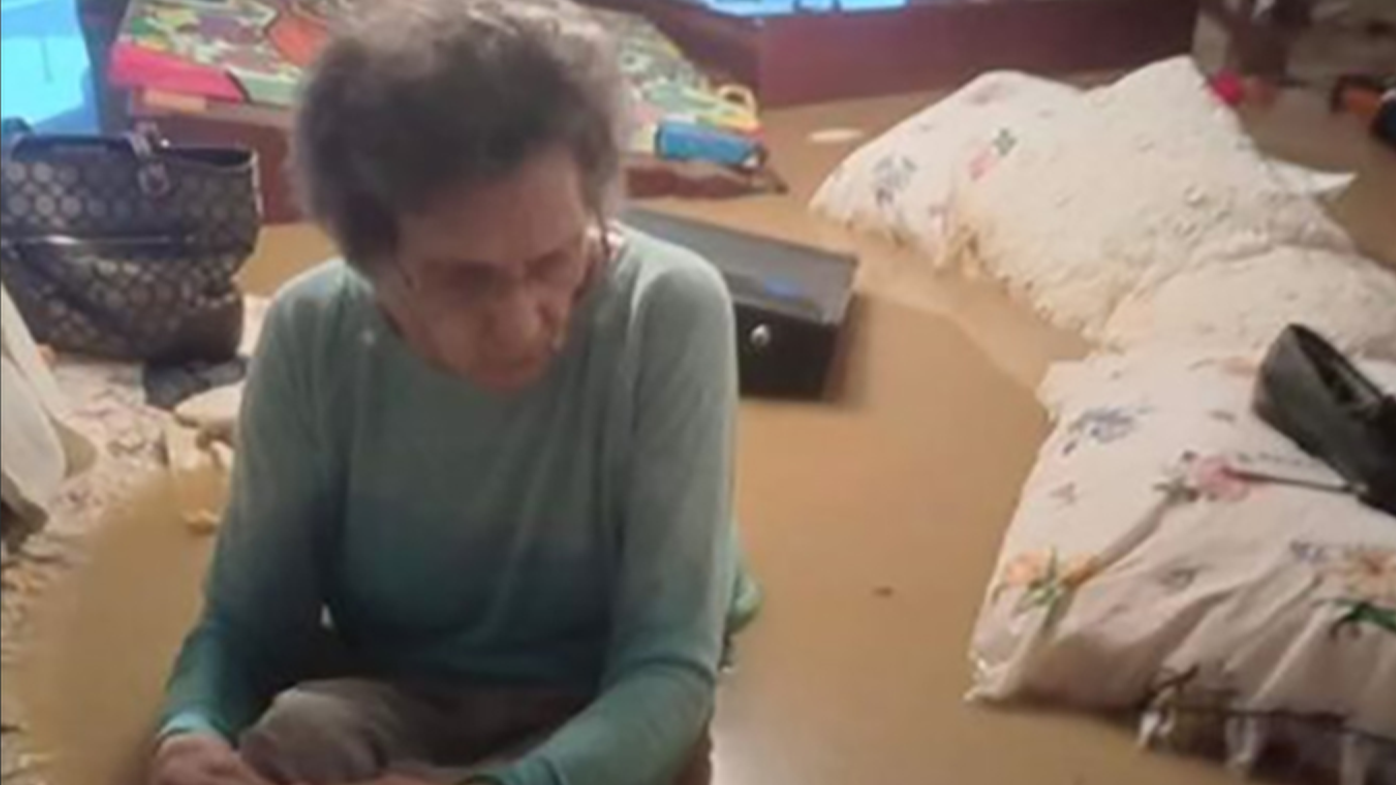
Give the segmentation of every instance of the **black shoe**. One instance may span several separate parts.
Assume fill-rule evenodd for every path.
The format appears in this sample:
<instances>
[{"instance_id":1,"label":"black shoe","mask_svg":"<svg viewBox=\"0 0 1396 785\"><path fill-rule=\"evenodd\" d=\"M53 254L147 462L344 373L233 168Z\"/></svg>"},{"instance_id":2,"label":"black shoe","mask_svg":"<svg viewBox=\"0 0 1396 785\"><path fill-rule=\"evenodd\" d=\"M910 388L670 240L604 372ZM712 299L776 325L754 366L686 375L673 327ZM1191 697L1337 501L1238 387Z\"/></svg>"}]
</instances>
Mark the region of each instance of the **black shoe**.
<instances>
[{"instance_id":1,"label":"black shoe","mask_svg":"<svg viewBox=\"0 0 1396 785\"><path fill-rule=\"evenodd\" d=\"M1303 326L1290 325L1270 348L1262 365L1253 400L1254 411L1263 420L1337 471L1363 503L1396 515L1396 399L1363 375L1349 360L1317 333Z\"/></svg>"}]
</instances>

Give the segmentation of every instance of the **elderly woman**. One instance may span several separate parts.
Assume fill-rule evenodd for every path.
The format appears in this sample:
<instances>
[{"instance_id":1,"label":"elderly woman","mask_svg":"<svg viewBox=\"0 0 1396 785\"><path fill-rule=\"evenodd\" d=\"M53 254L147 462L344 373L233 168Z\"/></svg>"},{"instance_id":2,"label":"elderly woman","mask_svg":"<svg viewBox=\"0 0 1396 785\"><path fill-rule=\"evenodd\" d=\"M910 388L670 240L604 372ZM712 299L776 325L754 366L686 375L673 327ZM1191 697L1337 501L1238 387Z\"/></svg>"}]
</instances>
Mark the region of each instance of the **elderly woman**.
<instances>
[{"instance_id":1,"label":"elderly woman","mask_svg":"<svg viewBox=\"0 0 1396 785\"><path fill-rule=\"evenodd\" d=\"M499 783L505 785L667 785L708 780L707 732L724 638L754 595L739 573L731 514L735 365L731 306L718 273L691 253L607 223L618 180L625 91L607 41L590 17L565 1L408 0L383 3L331 42L309 79L297 122L294 150L307 207L339 244L345 260L324 265L285 287L270 315L248 385L232 496L207 585L206 606L175 667L150 780L158 785ZM341 654L334 668L322 653L328 639Z\"/></svg>"}]
</instances>

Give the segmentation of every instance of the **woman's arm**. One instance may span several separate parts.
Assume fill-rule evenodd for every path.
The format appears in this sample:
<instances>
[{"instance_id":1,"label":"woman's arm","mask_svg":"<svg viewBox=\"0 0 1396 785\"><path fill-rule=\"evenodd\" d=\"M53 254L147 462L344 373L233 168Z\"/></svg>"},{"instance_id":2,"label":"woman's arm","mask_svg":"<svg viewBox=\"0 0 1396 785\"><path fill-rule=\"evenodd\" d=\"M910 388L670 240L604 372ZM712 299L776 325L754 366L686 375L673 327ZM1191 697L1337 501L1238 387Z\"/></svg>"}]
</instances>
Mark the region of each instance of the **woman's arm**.
<instances>
[{"instance_id":1,"label":"woman's arm","mask_svg":"<svg viewBox=\"0 0 1396 785\"><path fill-rule=\"evenodd\" d=\"M258 716L271 696L295 677L317 631L323 600L317 540L328 529L326 516L333 514L325 455L312 415L304 353L295 349L306 336L297 334L294 302L279 300L269 315L248 380L240 420L231 495L205 589L205 606L175 665L162 718L161 736L187 732L211 732L231 741Z\"/></svg>"},{"instance_id":2,"label":"woman's arm","mask_svg":"<svg viewBox=\"0 0 1396 785\"><path fill-rule=\"evenodd\" d=\"M644 343L634 415L635 438L622 538L622 563L615 589L611 646L601 694L595 702L535 752L485 778L512 785L667 785L694 750L713 714L715 686L724 642L724 626L734 583L735 555L731 503L733 434L737 395L734 329L731 303L718 273L705 264L694 262L663 273L652 285L640 317Z\"/></svg>"}]
</instances>

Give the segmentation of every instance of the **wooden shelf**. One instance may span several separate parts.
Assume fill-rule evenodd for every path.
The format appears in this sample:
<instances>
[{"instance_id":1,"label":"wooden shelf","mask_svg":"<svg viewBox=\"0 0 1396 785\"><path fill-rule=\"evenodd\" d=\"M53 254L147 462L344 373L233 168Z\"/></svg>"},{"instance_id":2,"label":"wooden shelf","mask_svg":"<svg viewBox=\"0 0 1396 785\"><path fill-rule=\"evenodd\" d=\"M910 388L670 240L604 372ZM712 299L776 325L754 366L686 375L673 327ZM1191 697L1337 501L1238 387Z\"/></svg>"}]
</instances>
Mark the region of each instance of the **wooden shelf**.
<instances>
[{"instance_id":1,"label":"wooden shelf","mask_svg":"<svg viewBox=\"0 0 1396 785\"><path fill-rule=\"evenodd\" d=\"M855 12L798 13L760 18L736 17L680 0L587 0L591 5L644 14L701 63L754 88L767 108L928 89L957 84L985 70L1009 68L1051 74L1130 68L1191 51L1200 0L915 0L902 8Z\"/></svg>"}]
</instances>

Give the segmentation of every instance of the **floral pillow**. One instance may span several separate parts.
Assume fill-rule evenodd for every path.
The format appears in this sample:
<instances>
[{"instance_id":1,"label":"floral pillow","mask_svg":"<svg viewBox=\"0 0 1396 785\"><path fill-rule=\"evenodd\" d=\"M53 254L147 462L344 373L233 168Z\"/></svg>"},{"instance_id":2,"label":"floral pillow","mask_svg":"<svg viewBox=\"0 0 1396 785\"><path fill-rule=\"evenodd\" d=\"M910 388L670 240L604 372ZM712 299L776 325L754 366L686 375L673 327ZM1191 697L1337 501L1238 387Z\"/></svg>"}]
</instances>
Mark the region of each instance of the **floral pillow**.
<instances>
[{"instance_id":1,"label":"floral pillow","mask_svg":"<svg viewBox=\"0 0 1396 785\"><path fill-rule=\"evenodd\" d=\"M949 222L957 262L982 269L1009 285L1052 322L1098 340L1114 308L1148 277L1158 282L1184 270L1254 257L1285 245L1352 253L1352 242L1309 195L1297 193L1271 169L1234 114L1212 95L1203 76L1189 58L1162 61L1131 73L1114 84L1085 94L1075 108L1029 134L1015 133L1009 145L990 135L981 142L988 157L977 168L972 161Z\"/></svg>"},{"instance_id":2,"label":"floral pillow","mask_svg":"<svg viewBox=\"0 0 1396 785\"><path fill-rule=\"evenodd\" d=\"M911 245L934 258L941 254L946 222L959 173L975 157L982 140L993 133L1005 140L1078 105L1080 92L1071 86L1014 72L993 72L978 77L957 92L928 107L852 154L830 175L812 200L811 209L828 218Z\"/></svg>"},{"instance_id":3,"label":"floral pillow","mask_svg":"<svg viewBox=\"0 0 1396 785\"><path fill-rule=\"evenodd\" d=\"M1396 776L1396 518L1367 507L1341 491L1337 477L1249 413L1256 367L1248 360L1152 350L1055 366L1039 393L1057 422L1024 489L974 633L972 653L977 668L972 696L993 701L1033 696L1095 708L1147 708L1141 730L1148 743L1226 751L1230 764L1245 771L1285 754L1305 756L1353 784ZM1369 369L1387 389L1396 389L1396 365L1374 364Z\"/></svg>"},{"instance_id":4,"label":"floral pillow","mask_svg":"<svg viewBox=\"0 0 1396 785\"><path fill-rule=\"evenodd\" d=\"M1396 274L1357 255L1286 246L1255 257L1187 270L1155 283L1146 279L1117 307L1104 328L1102 340L1110 345L1136 347L1148 344L1168 343L1218 347L1259 356L1288 323L1307 324L1350 352L1396 360Z\"/></svg>"},{"instance_id":5,"label":"floral pillow","mask_svg":"<svg viewBox=\"0 0 1396 785\"><path fill-rule=\"evenodd\" d=\"M1313 172L1296 179L1295 170L1263 157L1232 111L1215 98L1194 62L1184 56L1147 66L1108 86L1089 91L1014 72L987 73L851 154L821 186L810 207L828 218L914 246L939 266L953 265L992 275L1052 322L1114 349L1150 344L1198 345L1231 352L1255 351L1290 321L1315 324L1344 349L1396 355L1396 275L1364 258L1317 201Z\"/></svg>"}]
</instances>

